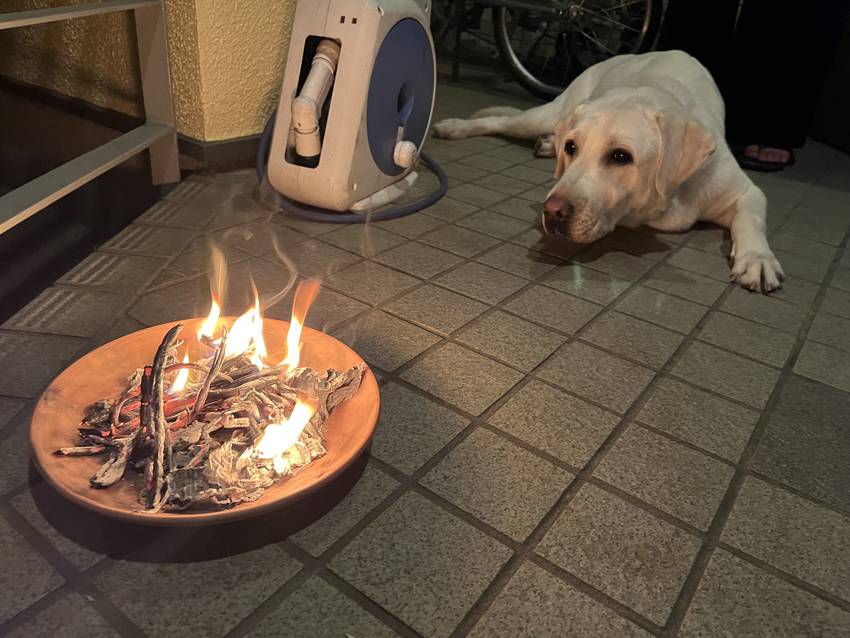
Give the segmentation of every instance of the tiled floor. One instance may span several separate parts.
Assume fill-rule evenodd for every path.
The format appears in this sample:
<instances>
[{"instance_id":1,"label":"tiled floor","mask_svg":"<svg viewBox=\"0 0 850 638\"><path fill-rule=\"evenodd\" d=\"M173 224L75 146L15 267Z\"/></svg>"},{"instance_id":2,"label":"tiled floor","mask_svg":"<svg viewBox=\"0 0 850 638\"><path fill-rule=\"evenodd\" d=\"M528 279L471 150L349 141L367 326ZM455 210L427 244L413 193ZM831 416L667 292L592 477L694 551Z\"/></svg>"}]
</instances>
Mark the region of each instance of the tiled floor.
<instances>
[{"instance_id":1,"label":"tiled floor","mask_svg":"<svg viewBox=\"0 0 850 638\"><path fill-rule=\"evenodd\" d=\"M716 228L675 235L623 230L585 250L542 240L533 225L553 167L520 145L486 137L453 143L430 140L427 147L452 179L449 196L422 214L365 228L296 222L256 204L251 171L188 180L0 328L0 634L16 636L481 636L848 636L850 628L850 158L813 143L800 152L798 166L778 176L754 176L769 196L772 242L789 275L784 290L767 298L728 285L728 239ZM26 446L29 411L37 394L69 361L99 344L138 328L207 312L207 239L224 243L232 270L228 311L245 308L249 273L266 297L280 289L288 277L271 237L305 275L323 277L325 284L309 320L356 347L380 374L384 409L371 451L353 490L313 524L335 501L221 529L168 532L129 528L80 511L57 497L30 466ZM441 87L437 116L464 115L493 98L460 87ZM288 318L288 298L269 313ZM426 176L417 193L433 186Z\"/></svg>"}]
</instances>

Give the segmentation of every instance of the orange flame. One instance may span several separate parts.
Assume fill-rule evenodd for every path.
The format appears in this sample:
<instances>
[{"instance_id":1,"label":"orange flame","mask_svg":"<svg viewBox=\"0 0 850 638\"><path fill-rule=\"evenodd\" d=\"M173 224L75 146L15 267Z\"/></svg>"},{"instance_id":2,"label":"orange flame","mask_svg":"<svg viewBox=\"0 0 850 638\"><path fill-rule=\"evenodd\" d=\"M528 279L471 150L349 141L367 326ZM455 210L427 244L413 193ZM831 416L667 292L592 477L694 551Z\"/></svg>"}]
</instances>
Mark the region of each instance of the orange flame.
<instances>
[{"instance_id":1,"label":"orange flame","mask_svg":"<svg viewBox=\"0 0 850 638\"><path fill-rule=\"evenodd\" d=\"M290 325L287 336L287 352L285 357L278 365L285 365L291 370L297 368L300 361L301 344L300 340L304 322L308 312L320 289L320 282L316 280L307 280L299 283L293 301Z\"/></svg>"},{"instance_id":2,"label":"orange flame","mask_svg":"<svg viewBox=\"0 0 850 638\"><path fill-rule=\"evenodd\" d=\"M309 402L298 399L289 417L283 423L272 423L267 426L260 441L254 446L256 455L260 458L272 460L275 470L278 474L283 474L286 469L286 462L283 456L298 440L302 432L309 422L316 410L316 406Z\"/></svg>"},{"instance_id":3,"label":"orange flame","mask_svg":"<svg viewBox=\"0 0 850 638\"><path fill-rule=\"evenodd\" d=\"M177 375L171 385L168 391L169 394L175 394L183 390L188 380L189 374L189 368L184 368L179 370ZM189 358L188 353L184 355L183 363L189 363Z\"/></svg>"},{"instance_id":4,"label":"orange flame","mask_svg":"<svg viewBox=\"0 0 850 638\"><path fill-rule=\"evenodd\" d=\"M259 295L254 287L255 302L254 306L235 321L229 333L225 351L225 357L235 356L248 351L253 345L253 352L250 359L252 363L260 368L265 367L263 359L267 354L263 333L263 320L260 308Z\"/></svg>"},{"instance_id":5,"label":"orange flame","mask_svg":"<svg viewBox=\"0 0 850 638\"><path fill-rule=\"evenodd\" d=\"M202 324L197 333L199 338L203 337L212 338L215 333L215 329L221 313L221 309L215 297L212 298L210 313Z\"/></svg>"}]
</instances>

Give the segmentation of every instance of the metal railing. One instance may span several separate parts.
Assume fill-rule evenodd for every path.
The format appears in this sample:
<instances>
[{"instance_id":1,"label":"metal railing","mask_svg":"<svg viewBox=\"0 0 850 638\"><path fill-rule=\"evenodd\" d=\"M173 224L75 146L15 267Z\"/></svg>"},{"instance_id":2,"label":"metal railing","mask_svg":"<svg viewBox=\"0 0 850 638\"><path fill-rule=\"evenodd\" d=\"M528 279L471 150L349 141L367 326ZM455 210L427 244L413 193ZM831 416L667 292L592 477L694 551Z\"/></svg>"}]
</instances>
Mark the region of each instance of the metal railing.
<instances>
[{"instance_id":1,"label":"metal railing","mask_svg":"<svg viewBox=\"0 0 850 638\"><path fill-rule=\"evenodd\" d=\"M180 180L178 152L168 59L165 15L161 0L106 0L94 3L0 14L0 30L123 11L134 12L141 77L141 83L146 123L40 176L0 197L0 234L19 224L61 198L147 148L150 157L152 180L155 185L171 183Z\"/></svg>"}]
</instances>

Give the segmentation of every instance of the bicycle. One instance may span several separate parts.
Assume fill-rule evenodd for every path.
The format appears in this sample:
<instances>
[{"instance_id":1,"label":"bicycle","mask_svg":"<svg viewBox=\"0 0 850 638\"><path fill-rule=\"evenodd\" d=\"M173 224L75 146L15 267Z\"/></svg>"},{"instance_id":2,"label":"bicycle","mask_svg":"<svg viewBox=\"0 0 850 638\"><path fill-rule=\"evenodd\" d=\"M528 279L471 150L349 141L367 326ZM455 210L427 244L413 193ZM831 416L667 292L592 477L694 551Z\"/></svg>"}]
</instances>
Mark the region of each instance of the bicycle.
<instances>
[{"instance_id":1,"label":"bicycle","mask_svg":"<svg viewBox=\"0 0 850 638\"><path fill-rule=\"evenodd\" d=\"M615 55L644 52L651 48L661 23L662 0L481 0L470 2L463 0L436 0L433 5L432 26L436 40L441 41L449 31L455 31L455 44L453 77L457 77L459 64L461 33L470 33L496 47L509 72L526 90L540 97L549 99L561 93L573 78L589 66ZM491 9L494 42L479 34L485 9Z\"/></svg>"}]
</instances>

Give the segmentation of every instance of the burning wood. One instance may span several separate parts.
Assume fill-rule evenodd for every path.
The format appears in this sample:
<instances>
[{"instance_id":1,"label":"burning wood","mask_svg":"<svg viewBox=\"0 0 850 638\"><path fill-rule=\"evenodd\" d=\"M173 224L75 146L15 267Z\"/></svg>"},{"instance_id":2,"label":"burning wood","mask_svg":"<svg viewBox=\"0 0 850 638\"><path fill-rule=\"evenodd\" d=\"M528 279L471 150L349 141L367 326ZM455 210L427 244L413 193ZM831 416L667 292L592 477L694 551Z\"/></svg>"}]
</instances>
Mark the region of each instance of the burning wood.
<instances>
[{"instance_id":1,"label":"burning wood","mask_svg":"<svg viewBox=\"0 0 850 638\"><path fill-rule=\"evenodd\" d=\"M107 488L124 479L127 468L144 473L144 486L140 497L147 511L223 508L258 499L277 479L292 475L325 453L325 422L333 409L358 391L365 371L365 364L343 371L319 371L299 366L301 329L309 306L319 287L313 281L296 290L285 358L275 366L268 366L259 303L235 322L228 334L222 327L214 339L221 309L214 299L209 317L198 331L196 345L204 352L195 362L189 360L188 345L179 339L183 325L177 324L167 332L150 365L130 375L126 388L119 397L100 400L90 407L78 430L81 444L56 450L56 454L67 456L107 455L107 460L90 480L93 488Z\"/></svg>"}]
</instances>

